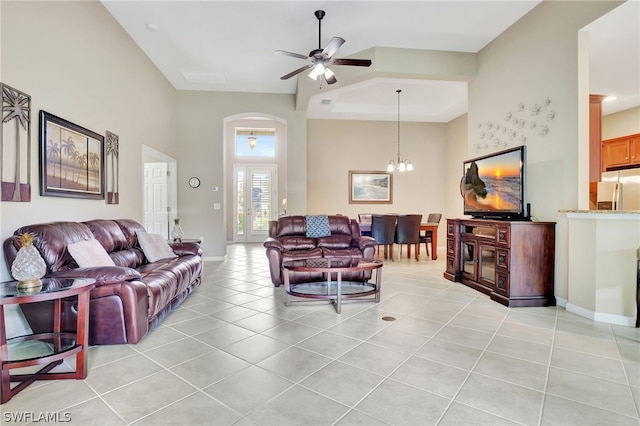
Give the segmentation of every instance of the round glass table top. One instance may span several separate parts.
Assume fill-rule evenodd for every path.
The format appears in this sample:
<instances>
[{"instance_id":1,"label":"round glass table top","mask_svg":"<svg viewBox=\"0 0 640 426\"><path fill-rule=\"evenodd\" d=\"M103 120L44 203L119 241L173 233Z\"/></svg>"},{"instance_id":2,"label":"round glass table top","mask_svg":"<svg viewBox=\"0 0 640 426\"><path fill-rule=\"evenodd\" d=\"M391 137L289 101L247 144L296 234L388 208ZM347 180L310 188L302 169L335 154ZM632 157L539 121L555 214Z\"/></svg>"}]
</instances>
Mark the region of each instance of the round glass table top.
<instances>
[{"instance_id":1,"label":"round glass table top","mask_svg":"<svg viewBox=\"0 0 640 426\"><path fill-rule=\"evenodd\" d=\"M302 271L305 270L315 270L315 271L340 269L351 270L362 270L375 269L381 267L384 261L377 259L354 258L348 257L329 257L327 258L308 258L292 260L283 262L283 267L286 269Z\"/></svg>"},{"instance_id":2,"label":"round glass table top","mask_svg":"<svg viewBox=\"0 0 640 426\"><path fill-rule=\"evenodd\" d=\"M19 281L10 281L0 283L0 298L24 297L38 295L48 294L70 290L79 289L95 283L95 279L89 278L44 278L40 280L42 286L29 289L22 289L18 287Z\"/></svg>"}]
</instances>

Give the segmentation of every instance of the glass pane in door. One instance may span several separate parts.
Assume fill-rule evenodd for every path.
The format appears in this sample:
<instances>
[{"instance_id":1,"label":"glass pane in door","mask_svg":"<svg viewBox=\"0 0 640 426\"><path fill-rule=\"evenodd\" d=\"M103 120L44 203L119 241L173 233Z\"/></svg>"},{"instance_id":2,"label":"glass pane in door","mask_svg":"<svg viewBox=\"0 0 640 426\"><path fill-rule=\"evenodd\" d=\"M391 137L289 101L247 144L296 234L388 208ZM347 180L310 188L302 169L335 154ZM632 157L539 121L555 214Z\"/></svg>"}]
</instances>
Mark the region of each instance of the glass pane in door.
<instances>
[{"instance_id":1,"label":"glass pane in door","mask_svg":"<svg viewBox=\"0 0 640 426\"><path fill-rule=\"evenodd\" d=\"M256 171L251 173L251 191L252 209L251 231L267 231L272 209L272 185L270 172L260 172Z\"/></svg>"},{"instance_id":2,"label":"glass pane in door","mask_svg":"<svg viewBox=\"0 0 640 426\"><path fill-rule=\"evenodd\" d=\"M236 176L236 207L235 211L236 221L236 231L237 235L245 235L245 206L244 191L245 193L244 184L244 170L238 170Z\"/></svg>"}]
</instances>

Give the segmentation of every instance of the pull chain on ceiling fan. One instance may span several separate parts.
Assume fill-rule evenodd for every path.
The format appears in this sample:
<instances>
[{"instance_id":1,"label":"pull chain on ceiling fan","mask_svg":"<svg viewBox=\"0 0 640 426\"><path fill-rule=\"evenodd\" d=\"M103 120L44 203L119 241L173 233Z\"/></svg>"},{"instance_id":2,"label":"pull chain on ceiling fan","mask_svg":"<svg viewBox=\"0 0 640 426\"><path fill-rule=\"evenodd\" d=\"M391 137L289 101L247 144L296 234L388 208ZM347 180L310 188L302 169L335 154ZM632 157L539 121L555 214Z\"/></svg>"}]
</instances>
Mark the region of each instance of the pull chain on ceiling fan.
<instances>
[{"instance_id":1,"label":"pull chain on ceiling fan","mask_svg":"<svg viewBox=\"0 0 640 426\"><path fill-rule=\"evenodd\" d=\"M368 59L358 59L332 58L336 52L346 41L340 37L333 37L323 50L321 46L321 21L325 15L325 11L317 9L314 13L318 21L318 48L311 51L308 56L282 50L276 50L275 53L290 56L295 58L304 59L310 63L297 69L281 77L282 81L311 69L309 77L315 80L320 76L323 76L328 84L335 84L337 80L333 72L328 65L339 65L369 67L372 62Z\"/></svg>"}]
</instances>

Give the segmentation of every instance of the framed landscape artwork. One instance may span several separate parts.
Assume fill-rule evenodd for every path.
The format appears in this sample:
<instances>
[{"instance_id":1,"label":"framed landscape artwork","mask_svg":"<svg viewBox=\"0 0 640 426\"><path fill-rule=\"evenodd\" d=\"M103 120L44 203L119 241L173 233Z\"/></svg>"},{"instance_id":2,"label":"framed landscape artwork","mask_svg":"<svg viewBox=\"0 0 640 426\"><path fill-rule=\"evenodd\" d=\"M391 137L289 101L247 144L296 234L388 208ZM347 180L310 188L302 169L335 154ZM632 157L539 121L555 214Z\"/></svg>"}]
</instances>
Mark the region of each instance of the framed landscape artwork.
<instances>
[{"instance_id":1,"label":"framed landscape artwork","mask_svg":"<svg viewBox=\"0 0 640 426\"><path fill-rule=\"evenodd\" d=\"M391 204L393 193L392 180L393 176L392 173L377 171L349 171L349 204Z\"/></svg>"},{"instance_id":2,"label":"framed landscape artwork","mask_svg":"<svg viewBox=\"0 0 640 426\"><path fill-rule=\"evenodd\" d=\"M40 195L66 197L97 199L104 199L105 167L105 156L104 137L98 134L51 114L41 110L40 115Z\"/></svg>"}]
</instances>

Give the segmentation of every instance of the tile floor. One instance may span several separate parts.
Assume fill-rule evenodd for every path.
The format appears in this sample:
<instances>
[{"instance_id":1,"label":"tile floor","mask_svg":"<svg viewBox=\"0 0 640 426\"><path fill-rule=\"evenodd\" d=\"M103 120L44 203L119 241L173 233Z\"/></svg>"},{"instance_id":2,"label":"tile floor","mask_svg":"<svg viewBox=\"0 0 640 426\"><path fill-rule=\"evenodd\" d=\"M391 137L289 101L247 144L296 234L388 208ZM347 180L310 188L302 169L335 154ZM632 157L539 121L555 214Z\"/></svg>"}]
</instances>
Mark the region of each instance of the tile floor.
<instances>
[{"instance_id":1,"label":"tile floor","mask_svg":"<svg viewBox=\"0 0 640 426\"><path fill-rule=\"evenodd\" d=\"M560 308L507 308L466 287L443 280L444 260L407 260L385 263L381 303L344 304L340 315L327 303L284 306L283 288L272 287L262 244L229 246L226 262L206 262L203 282L199 289L139 344L92 347L89 351L89 374L86 380L37 382L1 407L2 423L20 424L18 416L29 412L36 424L45 424L41 417L56 412L60 424L67 420L76 425L602 425L639 425L640 387L640 331L633 328L596 323L571 314ZM394 316L396 321L382 321L383 316Z\"/></svg>"}]
</instances>

